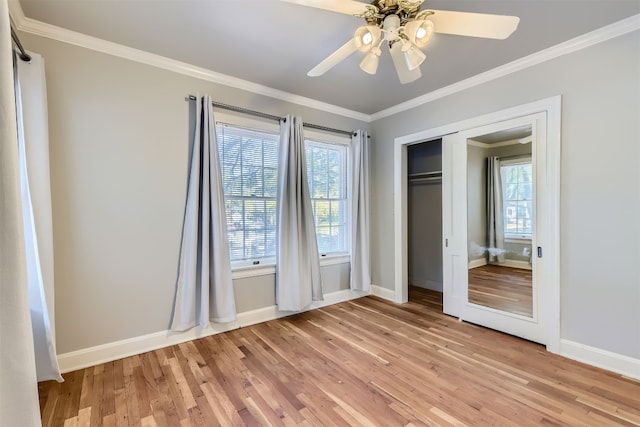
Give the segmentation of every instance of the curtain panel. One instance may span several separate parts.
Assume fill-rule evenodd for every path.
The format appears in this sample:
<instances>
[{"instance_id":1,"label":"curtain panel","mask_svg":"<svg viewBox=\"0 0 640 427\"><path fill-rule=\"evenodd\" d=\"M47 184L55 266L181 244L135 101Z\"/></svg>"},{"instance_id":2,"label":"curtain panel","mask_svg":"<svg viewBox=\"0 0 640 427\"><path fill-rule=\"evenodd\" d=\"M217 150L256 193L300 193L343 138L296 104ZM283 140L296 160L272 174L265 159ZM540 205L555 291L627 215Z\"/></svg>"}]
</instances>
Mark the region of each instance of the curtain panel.
<instances>
[{"instance_id":1,"label":"curtain panel","mask_svg":"<svg viewBox=\"0 0 640 427\"><path fill-rule=\"evenodd\" d=\"M306 161L302 118L288 115L281 123L277 200L277 233L276 268L276 301L279 311L300 311L314 301L323 300L322 285L314 219L310 194L307 178Z\"/></svg>"},{"instance_id":2,"label":"curtain panel","mask_svg":"<svg viewBox=\"0 0 640 427\"><path fill-rule=\"evenodd\" d=\"M183 331L198 326L204 328L208 326L210 321L221 323L236 321L236 310L227 237L227 226L221 170L219 160L212 105L210 96L206 95L196 99L195 113L192 118L191 125L193 138L190 145L190 153L187 195L184 216L175 299L171 325L171 331Z\"/></svg>"},{"instance_id":3,"label":"curtain panel","mask_svg":"<svg viewBox=\"0 0 640 427\"><path fill-rule=\"evenodd\" d=\"M0 231L0 313L0 396L0 420L3 425L28 427L40 425L40 415L35 364L35 355L28 297L28 286L26 268L26 259L20 185L19 163L14 86L14 73L12 67L12 52L9 16L7 0L0 0L0 84Z\"/></svg>"},{"instance_id":4,"label":"curtain panel","mask_svg":"<svg viewBox=\"0 0 640 427\"><path fill-rule=\"evenodd\" d=\"M370 236L369 223L370 208L369 169L369 138L367 132L359 130L351 137L351 157L352 161L351 174L351 216L352 220L351 235L351 259L350 286L352 290L370 292L371 286L369 240Z\"/></svg>"},{"instance_id":5,"label":"curtain panel","mask_svg":"<svg viewBox=\"0 0 640 427\"><path fill-rule=\"evenodd\" d=\"M17 122L23 214L27 268L29 302L31 315L36 361L37 381L51 380L63 381L58 365L55 345L54 320L54 300L53 241L49 160L48 120L44 60L41 55L30 52L31 62L16 59L16 98Z\"/></svg>"}]
</instances>

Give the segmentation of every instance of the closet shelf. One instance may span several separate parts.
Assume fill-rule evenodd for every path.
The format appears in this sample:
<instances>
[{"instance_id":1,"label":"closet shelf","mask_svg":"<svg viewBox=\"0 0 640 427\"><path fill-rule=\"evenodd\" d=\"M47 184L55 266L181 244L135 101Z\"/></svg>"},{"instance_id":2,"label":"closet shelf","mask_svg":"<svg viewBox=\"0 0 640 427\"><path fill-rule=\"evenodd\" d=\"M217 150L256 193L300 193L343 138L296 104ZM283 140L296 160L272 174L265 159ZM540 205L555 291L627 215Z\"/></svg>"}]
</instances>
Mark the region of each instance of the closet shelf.
<instances>
[{"instance_id":1,"label":"closet shelf","mask_svg":"<svg viewBox=\"0 0 640 427\"><path fill-rule=\"evenodd\" d=\"M409 182L414 183L437 181L442 180L442 171L433 171L429 172L415 173L408 175Z\"/></svg>"}]
</instances>

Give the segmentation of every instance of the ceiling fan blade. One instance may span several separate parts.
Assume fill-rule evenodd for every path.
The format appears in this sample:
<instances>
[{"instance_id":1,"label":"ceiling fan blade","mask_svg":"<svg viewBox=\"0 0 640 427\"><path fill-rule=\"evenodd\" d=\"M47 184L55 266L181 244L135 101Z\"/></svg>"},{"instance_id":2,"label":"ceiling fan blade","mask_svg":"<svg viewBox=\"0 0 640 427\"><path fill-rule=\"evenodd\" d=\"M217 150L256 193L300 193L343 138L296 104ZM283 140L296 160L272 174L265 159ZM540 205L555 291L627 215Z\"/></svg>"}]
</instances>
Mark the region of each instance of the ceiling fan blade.
<instances>
[{"instance_id":1,"label":"ceiling fan blade","mask_svg":"<svg viewBox=\"0 0 640 427\"><path fill-rule=\"evenodd\" d=\"M434 31L438 33L466 36L496 39L505 39L511 35L516 29L519 23L520 18L516 16L499 15L439 10L433 10L434 14L427 17L434 23Z\"/></svg>"},{"instance_id":2,"label":"ceiling fan blade","mask_svg":"<svg viewBox=\"0 0 640 427\"><path fill-rule=\"evenodd\" d=\"M331 54L312 69L307 73L308 76L313 77L319 76L323 74L345 59L352 54L357 50L356 43L352 37L348 42Z\"/></svg>"},{"instance_id":3,"label":"ceiling fan blade","mask_svg":"<svg viewBox=\"0 0 640 427\"><path fill-rule=\"evenodd\" d=\"M368 4L352 0L280 0L287 2L331 11L351 15L355 15L362 14L365 10Z\"/></svg>"},{"instance_id":4,"label":"ceiling fan blade","mask_svg":"<svg viewBox=\"0 0 640 427\"><path fill-rule=\"evenodd\" d=\"M412 82L418 79L422 76L420 68L418 67L413 70L409 70L403 56L401 43L394 43L390 49L390 53L398 76L401 84L404 84Z\"/></svg>"}]
</instances>

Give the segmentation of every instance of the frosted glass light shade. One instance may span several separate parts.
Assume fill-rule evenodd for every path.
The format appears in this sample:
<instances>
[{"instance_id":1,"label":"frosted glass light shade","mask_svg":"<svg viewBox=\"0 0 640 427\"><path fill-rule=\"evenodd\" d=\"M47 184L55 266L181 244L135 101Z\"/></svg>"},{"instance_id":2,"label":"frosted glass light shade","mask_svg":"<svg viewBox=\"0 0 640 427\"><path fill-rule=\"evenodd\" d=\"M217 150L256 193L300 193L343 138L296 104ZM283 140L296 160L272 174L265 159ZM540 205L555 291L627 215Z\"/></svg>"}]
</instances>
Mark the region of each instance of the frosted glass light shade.
<instances>
[{"instance_id":1,"label":"frosted glass light shade","mask_svg":"<svg viewBox=\"0 0 640 427\"><path fill-rule=\"evenodd\" d=\"M374 47L363 59L360 63L360 68L365 72L372 75L376 74L379 63L379 58L381 54L381 50L377 47Z\"/></svg>"},{"instance_id":2,"label":"frosted glass light shade","mask_svg":"<svg viewBox=\"0 0 640 427\"><path fill-rule=\"evenodd\" d=\"M404 33L409 39L412 42L420 48L425 46L429 41L433 34L434 30L434 25L432 21L428 20L417 20L406 23Z\"/></svg>"},{"instance_id":3,"label":"frosted glass light shade","mask_svg":"<svg viewBox=\"0 0 640 427\"><path fill-rule=\"evenodd\" d=\"M374 26L370 25L371 26L363 26L358 28L354 34L353 39L358 50L365 52L370 51L372 47L376 45L379 41L381 36L381 31L379 27Z\"/></svg>"},{"instance_id":4,"label":"frosted glass light shade","mask_svg":"<svg viewBox=\"0 0 640 427\"><path fill-rule=\"evenodd\" d=\"M413 70L419 67L423 63L426 58L426 56L417 46L410 42L406 42L402 48L402 52L407 66L409 70Z\"/></svg>"}]
</instances>

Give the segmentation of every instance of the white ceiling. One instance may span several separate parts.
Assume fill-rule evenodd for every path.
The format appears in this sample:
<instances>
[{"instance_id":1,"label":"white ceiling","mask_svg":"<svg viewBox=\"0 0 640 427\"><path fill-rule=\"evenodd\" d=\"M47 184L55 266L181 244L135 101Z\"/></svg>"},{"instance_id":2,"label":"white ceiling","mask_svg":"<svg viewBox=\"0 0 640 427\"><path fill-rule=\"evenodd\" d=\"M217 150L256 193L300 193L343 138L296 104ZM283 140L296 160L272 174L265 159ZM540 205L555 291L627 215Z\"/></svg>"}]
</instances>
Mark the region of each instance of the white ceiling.
<instances>
[{"instance_id":1,"label":"white ceiling","mask_svg":"<svg viewBox=\"0 0 640 427\"><path fill-rule=\"evenodd\" d=\"M153 53L266 86L367 114L374 113L531 54L628 17L640 13L640 0L427 0L426 8L511 15L519 16L521 20L517 31L505 41L436 34L425 49L427 60L421 65L423 78L406 85L400 85L387 50L383 52L377 75L371 76L361 71L358 66L362 54L358 52L322 76L313 78L306 76L306 72L349 39L356 28L364 23L363 19L273 0L20 0L26 17L127 46Z\"/></svg>"}]
</instances>

